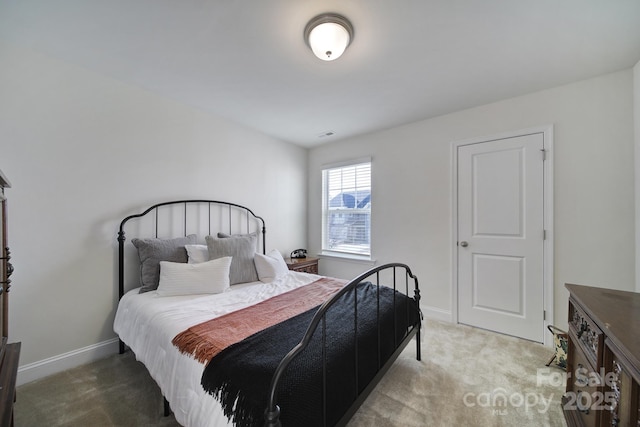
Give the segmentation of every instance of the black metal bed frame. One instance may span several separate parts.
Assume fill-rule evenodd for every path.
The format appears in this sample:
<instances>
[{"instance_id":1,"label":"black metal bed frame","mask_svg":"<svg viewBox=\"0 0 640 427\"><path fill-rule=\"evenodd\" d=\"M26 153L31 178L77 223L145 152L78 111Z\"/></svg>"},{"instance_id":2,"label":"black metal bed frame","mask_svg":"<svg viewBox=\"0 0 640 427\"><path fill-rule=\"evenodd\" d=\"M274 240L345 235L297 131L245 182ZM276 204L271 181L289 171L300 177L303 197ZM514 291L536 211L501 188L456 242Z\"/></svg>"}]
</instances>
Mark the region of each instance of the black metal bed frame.
<instances>
[{"instance_id":1,"label":"black metal bed frame","mask_svg":"<svg viewBox=\"0 0 640 427\"><path fill-rule=\"evenodd\" d=\"M380 273L391 270L393 274L393 290L398 291L396 269L404 270L405 284L404 294L409 296L410 278L413 282L413 298L419 311L420 293L417 278L406 264L398 263L390 263L373 268L355 278L329 300L322 304L314 316L303 338L282 360L274 373L268 395L268 406L265 410L265 427L281 427L280 410L277 404L278 392L282 376L291 362L305 349L317 328L321 326L323 355L326 353L326 329L325 316L330 307L334 305L340 297L360 283L375 275L377 287L384 286L380 282ZM262 252L266 254L266 229L264 219L245 206L222 201L199 199L162 202L154 205L140 213L127 216L121 221L118 233L118 260L119 264L118 279L119 299L125 294L125 226L130 220L143 217L155 210L155 237L158 237L158 222L159 208L167 206L184 205L184 235L187 236L187 206L192 205L208 205L209 225L208 233L211 234L211 205L226 206L229 210L229 230L231 230L232 210L235 209L246 214L247 232L250 228L249 221L253 218L261 223L262 245ZM421 360L420 336L421 318L417 324L409 330L400 342L394 342L395 350L386 362L380 361L380 342L378 338L378 372L361 393L353 397L352 403L337 425L344 426L391 366L403 350L415 336L416 340L416 360ZM358 386L358 357L357 333L354 342L355 356L355 367L354 378L357 394ZM323 389L326 394L326 361L323 356ZM357 299L356 297L354 316L355 328L357 332ZM120 354L124 353L126 345L120 340ZM165 415L169 414L168 403L165 398ZM378 312L378 337L380 334L380 317ZM394 300L394 320L397 308Z\"/></svg>"}]
</instances>

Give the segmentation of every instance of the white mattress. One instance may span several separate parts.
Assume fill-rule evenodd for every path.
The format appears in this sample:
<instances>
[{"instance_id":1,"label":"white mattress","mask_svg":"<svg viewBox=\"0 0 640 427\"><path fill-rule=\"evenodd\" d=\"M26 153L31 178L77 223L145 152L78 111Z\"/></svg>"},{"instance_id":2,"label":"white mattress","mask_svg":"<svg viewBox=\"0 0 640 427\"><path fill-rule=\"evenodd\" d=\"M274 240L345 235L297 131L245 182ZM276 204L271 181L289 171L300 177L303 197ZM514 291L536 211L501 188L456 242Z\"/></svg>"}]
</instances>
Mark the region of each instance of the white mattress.
<instances>
[{"instance_id":1,"label":"white mattress","mask_svg":"<svg viewBox=\"0 0 640 427\"><path fill-rule=\"evenodd\" d=\"M318 280L320 276L292 271L282 278L270 283L256 282L232 286L230 291L221 294L161 297L154 291L140 294L137 288L126 293L119 303L114 322L114 330L125 344L129 346L136 356L146 367L168 401L177 421L184 426L193 427L215 427L232 426L223 413L220 404L201 387L200 382L205 365L188 356L181 354L171 341L176 335L189 327L251 305Z\"/></svg>"}]
</instances>

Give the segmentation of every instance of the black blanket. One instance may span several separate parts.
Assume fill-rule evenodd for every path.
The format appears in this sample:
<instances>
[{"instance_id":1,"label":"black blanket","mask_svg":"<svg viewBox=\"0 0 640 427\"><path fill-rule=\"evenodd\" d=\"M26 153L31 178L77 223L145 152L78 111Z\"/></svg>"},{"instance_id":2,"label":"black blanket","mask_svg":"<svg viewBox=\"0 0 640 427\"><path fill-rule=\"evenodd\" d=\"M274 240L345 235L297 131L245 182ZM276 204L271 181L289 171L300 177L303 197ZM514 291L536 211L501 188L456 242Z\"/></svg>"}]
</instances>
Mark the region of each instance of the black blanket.
<instances>
[{"instance_id":1,"label":"black blanket","mask_svg":"<svg viewBox=\"0 0 640 427\"><path fill-rule=\"evenodd\" d=\"M326 318L327 338L327 392L326 397L327 425L331 426L337 423L359 393L364 389L407 334L409 327L419 323L419 311L414 300L385 286L378 287L366 281L347 292L328 310ZM239 427L263 426L269 386L273 375L281 359L301 340L317 308L308 311L255 334L236 344L232 345L213 358L206 367L201 381L204 389L221 402L225 415ZM281 411L281 421L284 426L323 426L321 323L308 346L290 365L283 377L277 398ZM357 304L358 382L356 390L354 342L356 338L354 298L357 291ZM378 358L378 321L380 322L380 355ZM378 304L380 316L378 320Z\"/></svg>"}]
</instances>

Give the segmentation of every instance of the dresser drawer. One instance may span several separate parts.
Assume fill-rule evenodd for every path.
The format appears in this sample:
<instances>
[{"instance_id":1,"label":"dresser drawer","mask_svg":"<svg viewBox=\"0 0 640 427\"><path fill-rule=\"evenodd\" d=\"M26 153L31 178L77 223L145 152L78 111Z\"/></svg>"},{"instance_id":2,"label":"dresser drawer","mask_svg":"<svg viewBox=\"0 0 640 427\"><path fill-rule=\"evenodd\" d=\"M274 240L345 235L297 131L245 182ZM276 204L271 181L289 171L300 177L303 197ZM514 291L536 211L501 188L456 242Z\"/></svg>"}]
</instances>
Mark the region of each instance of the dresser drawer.
<instances>
[{"instance_id":1,"label":"dresser drawer","mask_svg":"<svg viewBox=\"0 0 640 427\"><path fill-rule=\"evenodd\" d=\"M294 270L299 272L303 272L313 274L318 274L318 264L310 264L312 265L300 266L295 268Z\"/></svg>"},{"instance_id":2,"label":"dresser drawer","mask_svg":"<svg viewBox=\"0 0 640 427\"><path fill-rule=\"evenodd\" d=\"M289 269L289 270L313 274L318 274L318 258L309 258L293 259L287 258L285 261Z\"/></svg>"},{"instance_id":3,"label":"dresser drawer","mask_svg":"<svg viewBox=\"0 0 640 427\"><path fill-rule=\"evenodd\" d=\"M598 379L598 374L580 347L573 346L572 342L570 346L568 366L572 369L567 379L568 383L567 391L563 399L563 410L572 412L575 419L579 420L579 424L588 427L594 427L599 425L599 424L604 403L602 397L603 382Z\"/></svg>"},{"instance_id":4,"label":"dresser drawer","mask_svg":"<svg viewBox=\"0 0 640 427\"><path fill-rule=\"evenodd\" d=\"M601 366L603 362L604 336L601 330L585 312L581 308L574 300L569 299L569 329L574 335L580 347L583 350L586 357L594 367Z\"/></svg>"},{"instance_id":5,"label":"dresser drawer","mask_svg":"<svg viewBox=\"0 0 640 427\"><path fill-rule=\"evenodd\" d=\"M612 426L640 426L640 394L639 373L631 366L626 358L617 347L608 338L605 342L605 355L604 370L608 375L606 382L605 391L610 404L603 413L603 425Z\"/></svg>"}]
</instances>

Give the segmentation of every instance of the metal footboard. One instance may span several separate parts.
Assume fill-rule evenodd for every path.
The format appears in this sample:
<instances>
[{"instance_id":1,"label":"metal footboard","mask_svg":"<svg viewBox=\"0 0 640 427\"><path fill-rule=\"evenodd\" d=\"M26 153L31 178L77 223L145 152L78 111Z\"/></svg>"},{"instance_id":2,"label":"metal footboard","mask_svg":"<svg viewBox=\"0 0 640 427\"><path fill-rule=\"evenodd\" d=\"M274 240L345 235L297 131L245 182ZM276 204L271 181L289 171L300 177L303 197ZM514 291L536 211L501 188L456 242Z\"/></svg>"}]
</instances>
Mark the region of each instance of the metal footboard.
<instances>
[{"instance_id":1,"label":"metal footboard","mask_svg":"<svg viewBox=\"0 0 640 427\"><path fill-rule=\"evenodd\" d=\"M420 292L417 278L406 264L398 263L390 263L373 268L353 279L328 301L321 305L312 320L303 338L282 360L273 375L268 397L268 405L265 411L265 427L281 427L280 408L278 404L278 393L282 377L291 363L308 345L317 329L321 328L322 345L323 375L322 381L323 395L323 425L327 427L327 411L326 404L327 398L326 321L326 316L328 309L338 302L342 296L365 281L373 282L374 277L378 292L377 323L377 354L370 357L377 357L377 373L367 385L362 384L363 388L358 394L361 386L358 382L359 368L358 363L358 345L357 330L358 314L357 293L354 291L355 307L353 319L355 326L355 336L353 347L355 358L354 379L357 396L354 397L348 409L336 425L344 425L351 417L414 336L416 337L416 354L417 360L421 360L420 338L421 320L419 310ZM394 291L400 291L398 282L404 275L404 294L414 300L419 316L417 323L409 328L403 337L398 341L394 332L394 353L386 360L382 360L381 351L381 338L379 290L382 285L380 275L392 274L392 287ZM393 330L396 331L397 308L395 297L398 292L394 292L393 311L393 317L394 321ZM412 309L409 303L405 307L408 325ZM410 284L413 284L413 298L410 297ZM401 274L398 278L397 269Z\"/></svg>"}]
</instances>

